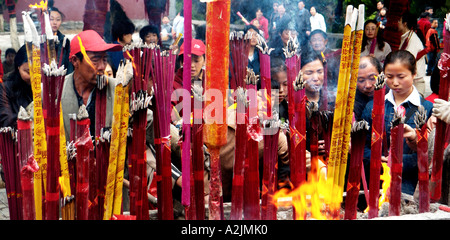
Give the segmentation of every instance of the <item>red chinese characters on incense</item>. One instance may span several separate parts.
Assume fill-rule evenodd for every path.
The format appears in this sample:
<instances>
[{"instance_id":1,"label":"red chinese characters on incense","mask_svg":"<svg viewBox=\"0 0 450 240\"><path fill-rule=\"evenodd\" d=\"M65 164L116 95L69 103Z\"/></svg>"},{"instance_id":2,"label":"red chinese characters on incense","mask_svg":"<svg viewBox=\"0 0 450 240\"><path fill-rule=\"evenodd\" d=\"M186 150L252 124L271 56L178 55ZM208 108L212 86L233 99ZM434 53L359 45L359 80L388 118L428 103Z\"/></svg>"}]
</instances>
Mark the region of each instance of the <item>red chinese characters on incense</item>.
<instances>
[{"instance_id":1,"label":"red chinese characters on incense","mask_svg":"<svg viewBox=\"0 0 450 240\"><path fill-rule=\"evenodd\" d=\"M31 126L32 120L26 110L22 107L20 107L17 124L18 132L17 130L18 149L18 153L20 168L20 180L22 189L23 199L23 220L36 220L34 201L34 174L39 168L36 161L34 159L33 148L32 133Z\"/></svg>"},{"instance_id":2,"label":"red chinese characters on incense","mask_svg":"<svg viewBox=\"0 0 450 240\"><path fill-rule=\"evenodd\" d=\"M391 179L389 205L389 216L400 216L401 200L402 171L403 165L403 145L404 137L403 139L404 127L404 117L405 111L404 107L400 106L394 113L393 119L391 123L391 130L390 157L390 163L391 175Z\"/></svg>"},{"instance_id":3,"label":"red chinese characters on incense","mask_svg":"<svg viewBox=\"0 0 450 240\"><path fill-rule=\"evenodd\" d=\"M360 170L363 166L363 160L366 137L369 131L369 125L366 121L362 120L353 124L352 129L351 142L352 146L351 151L350 165L349 172L347 188L347 196L345 202L345 214L344 218L349 220L356 219L357 205L358 198L359 194L361 177L361 170Z\"/></svg>"},{"instance_id":4,"label":"red chinese characters on incense","mask_svg":"<svg viewBox=\"0 0 450 240\"><path fill-rule=\"evenodd\" d=\"M226 144L227 138L226 111L226 91L228 88L229 66L229 49L230 15L230 0L217 0L207 2L206 23L206 81L205 85L206 97L206 101L204 115L205 122L204 129L204 143L208 146L211 155L210 164L211 168L210 175L209 220L219 220L222 218L221 213L221 207L222 187L220 175L220 148ZM209 104L217 104L215 110L216 116L213 117L207 110ZM222 97L215 96L215 101L212 103L213 98L210 94L214 92L221 93ZM217 116L218 111L222 113L221 116Z\"/></svg>"},{"instance_id":5,"label":"red chinese characters on incense","mask_svg":"<svg viewBox=\"0 0 450 240\"><path fill-rule=\"evenodd\" d=\"M417 111L415 115L414 121L416 125L417 143L417 162L418 166L419 196L419 212L421 213L429 211L430 203L429 184L428 161L428 140L427 123L426 125L427 117L426 111L423 106L419 106Z\"/></svg>"},{"instance_id":6,"label":"red chinese characters on incense","mask_svg":"<svg viewBox=\"0 0 450 240\"><path fill-rule=\"evenodd\" d=\"M378 76L375 86L373 102L372 119L371 148L370 171L369 190L370 188L369 197L369 210L368 217L371 218L378 217L379 202L380 176L381 166L382 146L383 142L384 122L384 116L385 108L384 110L385 92L385 77L383 73Z\"/></svg>"}]
</instances>

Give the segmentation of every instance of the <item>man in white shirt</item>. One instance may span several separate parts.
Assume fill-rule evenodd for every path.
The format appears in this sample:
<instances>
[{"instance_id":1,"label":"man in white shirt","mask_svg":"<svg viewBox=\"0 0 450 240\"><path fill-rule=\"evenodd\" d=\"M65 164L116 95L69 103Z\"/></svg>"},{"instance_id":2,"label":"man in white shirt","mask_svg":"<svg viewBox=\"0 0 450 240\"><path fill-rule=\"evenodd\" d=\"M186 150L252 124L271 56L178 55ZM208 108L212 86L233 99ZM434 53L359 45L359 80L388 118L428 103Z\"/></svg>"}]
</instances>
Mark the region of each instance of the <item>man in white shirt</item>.
<instances>
[{"instance_id":1,"label":"man in white shirt","mask_svg":"<svg viewBox=\"0 0 450 240\"><path fill-rule=\"evenodd\" d=\"M319 29L323 31L324 32L326 32L326 24L323 15L317 12L315 7L313 5L310 10L311 15L310 19L311 27L311 32L317 29Z\"/></svg>"}]
</instances>

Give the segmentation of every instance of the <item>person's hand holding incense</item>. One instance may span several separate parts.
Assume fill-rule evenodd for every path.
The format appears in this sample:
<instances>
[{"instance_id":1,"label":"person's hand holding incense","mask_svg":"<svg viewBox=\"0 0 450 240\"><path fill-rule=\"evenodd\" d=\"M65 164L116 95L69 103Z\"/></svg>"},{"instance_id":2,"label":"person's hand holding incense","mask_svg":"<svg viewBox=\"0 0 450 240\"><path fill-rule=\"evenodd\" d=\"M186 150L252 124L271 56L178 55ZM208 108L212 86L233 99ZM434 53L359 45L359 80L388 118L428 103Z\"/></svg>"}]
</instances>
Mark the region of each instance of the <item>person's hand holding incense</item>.
<instances>
[{"instance_id":1,"label":"person's hand holding incense","mask_svg":"<svg viewBox=\"0 0 450 240\"><path fill-rule=\"evenodd\" d=\"M407 145L412 149L412 150L417 151L417 136L416 132L413 128L406 124L404 124L404 132L403 136L406 140Z\"/></svg>"}]
</instances>

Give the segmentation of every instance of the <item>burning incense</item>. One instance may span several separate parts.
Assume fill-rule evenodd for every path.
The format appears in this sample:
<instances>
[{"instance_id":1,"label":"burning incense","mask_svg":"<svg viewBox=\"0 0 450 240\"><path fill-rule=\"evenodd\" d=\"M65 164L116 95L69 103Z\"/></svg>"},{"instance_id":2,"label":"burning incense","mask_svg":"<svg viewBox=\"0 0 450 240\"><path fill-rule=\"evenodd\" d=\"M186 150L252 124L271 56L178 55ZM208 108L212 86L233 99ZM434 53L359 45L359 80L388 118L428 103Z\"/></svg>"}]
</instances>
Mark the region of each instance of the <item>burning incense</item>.
<instances>
[{"instance_id":1,"label":"burning incense","mask_svg":"<svg viewBox=\"0 0 450 240\"><path fill-rule=\"evenodd\" d=\"M155 136L155 146L157 150L156 160L157 174L159 181L157 182L158 186L158 215L161 220L169 220L173 219L172 187L171 170L171 151L170 142L171 136L170 131L171 113L172 107L171 102L171 98L173 87L173 83L175 68L175 60L176 56L172 50L166 51L162 51L162 53L159 48L154 50L155 68L156 73L154 81L154 86L155 92L157 125L159 130ZM187 195L184 204L190 203L190 195ZM187 170L187 175L190 175L190 164ZM184 115L190 116L190 113L184 111ZM190 177L187 187L190 188ZM191 146L186 146L190 150ZM190 125L190 121L186 122Z\"/></svg>"},{"instance_id":2,"label":"burning incense","mask_svg":"<svg viewBox=\"0 0 450 240\"><path fill-rule=\"evenodd\" d=\"M247 146L246 152L244 182L244 199L244 220L260 220L260 203L259 199L260 194L259 181L259 153L258 144L262 139L260 128L259 120L257 116L257 108L256 85L258 80L258 76L252 70L247 68L246 84L247 90L247 94L249 99L248 106L246 110L247 120L248 118L248 124L246 132L247 140L246 146Z\"/></svg>"},{"instance_id":3,"label":"burning incense","mask_svg":"<svg viewBox=\"0 0 450 240\"><path fill-rule=\"evenodd\" d=\"M222 0L220 1L211 1L207 2L206 22L206 44L207 48L206 55L206 81L205 85L206 95L206 107L212 103L211 89L218 91L222 94L221 98L214 96L216 101L218 101L221 105L220 109L215 109L216 113L218 111L222 113L221 119L214 118L206 114L204 117L205 121L204 130L204 142L210 151L211 156L210 163L211 168L210 175L209 219L213 220L217 220L221 219L221 207L220 205L222 193L222 186L220 176L220 148L227 143L226 106L226 91L228 87L229 58L224 56L229 56L230 7L230 0Z\"/></svg>"},{"instance_id":4,"label":"burning incense","mask_svg":"<svg viewBox=\"0 0 450 240\"><path fill-rule=\"evenodd\" d=\"M40 46L40 42L36 28L30 16L25 11L21 14L23 15L28 62L30 69L31 83L33 94L34 117L33 115L34 123L34 156L37 163L38 163L39 169L34 175L35 204L36 206L36 220L43 220L43 193L46 190L41 187L46 185L46 179L43 177L47 175L47 170L42 166L47 166L47 154L47 146L43 112L42 105L41 73Z\"/></svg>"},{"instance_id":5,"label":"burning incense","mask_svg":"<svg viewBox=\"0 0 450 240\"><path fill-rule=\"evenodd\" d=\"M46 220L59 220L59 196L60 192L59 187L59 177L61 172L60 163L60 123L61 97L66 71L63 67L59 68L58 67L54 59L50 65L44 64L43 69L44 76L48 85L47 92L43 95L47 95L49 104L47 106L46 135L49 146L47 154L48 159L47 170L47 182L46 205Z\"/></svg>"},{"instance_id":6,"label":"burning incense","mask_svg":"<svg viewBox=\"0 0 450 240\"><path fill-rule=\"evenodd\" d=\"M404 109L401 105L394 113L394 116L392 121L391 132L390 157L391 161L390 163L391 175L390 198L389 212L389 216L400 216L401 194L402 175L403 159L403 148L404 116Z\"/></svg>"},{"instance_id":7,"label":"burning incense","mask_svg":"<svg viewBox=\"0 0 450 240\"><path fill-rule=\"evenodd\" d=\"M437 118L436 128L436 132L433 156L432 161L432 166L431 181L430 188L431 194L430 198L435 201L437 201L441 198L442 178L443 159L445 146L445 137L447 124L441 120ZM444 41L444 51L441 55L438 65L440 72L439 98L447 101L449 98L450 74L450 23L450 14L448 14L446 19L447 23L446 28L446 33Z\"/></svg>"},{"instance_id":8,"label":"burning incense","mask_svg":"<svg viewBox=\"0 0 450 240\"><path fill-rule=\"evenodd\" d=\"M18 144L18 152L20 164L20 178L22 190L23 198L23 220L35 220L34 192L33 175L39 168L33 156L33 148L32 137L31 124L32 120L26 111L22 106L19 111L17 124L18 130L17 134Z\"/></svg>"},{"instance_id":9,"label":"burning incense","mask_svg":"<svg viewBox=\"0 0 450 240\"><path fill-rule=\"evenodd\" d=\"M245 87L245 79L247 72L246 68L248 64L248 54L250 46L251 33L250 32L244 35L244 32L240 31L238 32L234 31L230 33L230 43L231 57L232 61L230 63L230 83L231 89L236 90L237 87Z\"/></svg>"},{"instance_id":10,"label":"burning incense","mask_svg":"<svg viewBox=\"0 0 450 240\"><path fill-rule=\"evenodd\" d=\"M347 194L345 204L345 214L344 219L348 219L351 220L356 218L357 203L359 194L361 177L361 173L362 163L366 138L366 136L369 131L369 123L363 120L353 124L352 129L351 143L352 145L350 163L350 167L347 188Z\"/></svg>"},{"instance_id":11,"label":"burning incense","mask_svg":"<svg viewBox=\"0 0 450 240\"><path fill-rule=\"evenodd\" d=\"M77 116L77 139L75 145L77 153L76 170L76 179L77 183L76 190L76 212L77 220L89 220L89 201L88 197L89 193L89 157L90 153L93 149L93 145L89 129L90 121L85 105L82 105L79 109Z\"/></svg>"},{"instance_id":12,"label":"burning incense","mask_svg":"<svg viewBox=\"0 0 450 240\"><path fill-rule=\"evenodd\" d=\"M416 133L418 138L417 143L418 170L419 170L418 176L419 182L419 212L421 213L429 211L430 203L429 183L428 162L428 142L427 123L426 125L427 117L426 111L423 106L419 106L414 119L416 126Z\"/></svg>"},{"instance_id":13,"label":"burning incense","mask_svg":"<svg viewBox=\"0 0 450 240\"><path fill-rule=\"evenodd\" d=\"M378 211L379 207L378 204L380 184L381 159L382 153L383 136L384 128L384 116L385 108L384 110L385 90L385 76L382 72L377 78L375 86L373 102L372 119L371 149L370 167L369 194L369 210L368 217L371 218L378 217Z\"/></svg>"},{"instance_id":14,"label":"burning incense","mask_svg":"<svg viewBox=\"0 0 450 240\"><path fill-rule=\"evenodd\" d=\"M269 48L267 44L262 36L258 35L258 44L255 46L260 50L259 54L260 60L260 71L261 89L264 89L264 93L263 98L266 102L265 108L268 111L264 115L264 120L271 117L272 112L271 89L271 84L270 61L270 53L275 49Z\"/></svg>"},{"instance_id":15,"label":"burning incense","mask_svg":"<svg viewBox=\"0 0 450 240\"><path fill-rule=\"evenodd\" d=\"M346 110L344 120L344 132L342 144L342 150L341 161L340 165L338 186L343 190L344 187L345 175L347 167L347 162L349 149L350 137L351 129L356 90L356 86L358 75L360 59L361 51L362 40L364 32L364 18L365 14L364 9L364 5L360 3L358 10L354 10L353 15L358 14L358 23L356 27L356 31L355 36L353 50L353 59L351 67L351 74L348 93L347 99Z\"/></svg>"}]
</instances>

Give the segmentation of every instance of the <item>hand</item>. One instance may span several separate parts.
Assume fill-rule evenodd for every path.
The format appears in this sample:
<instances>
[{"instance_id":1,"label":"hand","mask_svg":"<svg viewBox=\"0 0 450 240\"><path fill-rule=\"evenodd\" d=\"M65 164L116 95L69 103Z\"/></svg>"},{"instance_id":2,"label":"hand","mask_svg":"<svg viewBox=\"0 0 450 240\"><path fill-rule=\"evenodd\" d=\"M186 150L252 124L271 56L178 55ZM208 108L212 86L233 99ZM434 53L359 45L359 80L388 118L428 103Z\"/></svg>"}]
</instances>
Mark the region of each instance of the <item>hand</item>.
<instances>
[{"instance_id":1,"label":"hand","mask_svg":"<svg viewBox=\"0 0 450 240\"><path fill-rule=\"evenodd\" d=\"M413 150L417 151L417 136L416 132L413 128L406 124L404 124L404 132L403 136L406 140L407 145Z\"/></svg>"},{"instance_id":2,"label":"hand","mask_svg":"<svg viewBox=\"0 0 450 240\"><path fill-rule=\"evenodd\" d=\"M440 99L436 98L434 103L432 111L432 115L443 121L448 124L450 124L450 103L447 101Z\"/></svg>"},{"instance_id":3,"label":"hand","mask_svg":"<svg viewBox=\"0 0 450 240\"><path fill-rule=\"evenodd\" d=\"M388 161L388 157L384 156L381 157L381 162L384 163L382 162L387 163Z\"/></svg>"}]
</instances>

